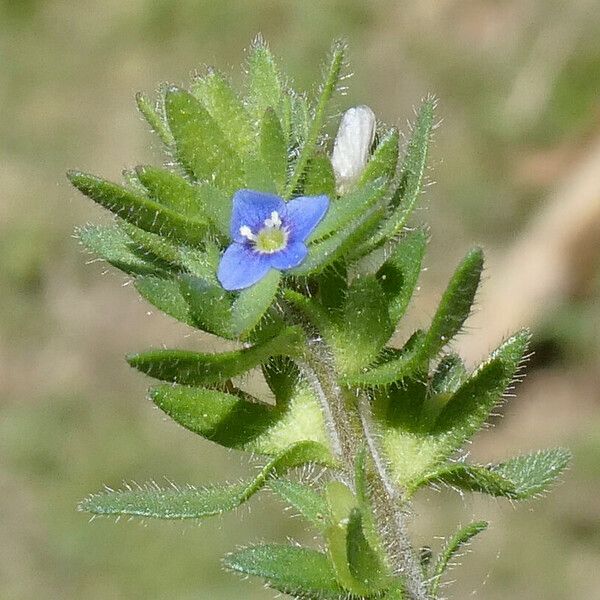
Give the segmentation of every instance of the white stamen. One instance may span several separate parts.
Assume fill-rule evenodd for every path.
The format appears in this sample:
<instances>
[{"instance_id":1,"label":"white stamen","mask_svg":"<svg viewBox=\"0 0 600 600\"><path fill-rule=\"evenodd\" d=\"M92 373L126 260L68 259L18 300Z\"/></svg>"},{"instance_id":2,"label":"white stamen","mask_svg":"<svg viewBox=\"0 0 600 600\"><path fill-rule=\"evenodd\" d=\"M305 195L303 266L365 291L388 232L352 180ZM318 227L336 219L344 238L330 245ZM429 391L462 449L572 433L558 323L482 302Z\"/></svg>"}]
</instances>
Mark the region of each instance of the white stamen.
<instances>
[{"instance_id":1,"label":"white stamen","mask_svg":"<svg viewBox=\"0 0 600 600\"><path fill-rule=\"evenodd\" d=\"M272 211L271 216L271 217L266 219L264 222L265 226L270 227L280 227L282 223L282 222L277 211Z\"/></svg>"},{"instance_id":2,"label":"white stamen","mask_svg":"<svg viewBox=\"0 0 600 600\"><path fill-rule=\"evenodd\" d=\"M256 241L257 237L256 235L252 233L252 231L250 227L246 225L244 225L239 228L240 235L246 238L251 241Z\"/></svg>"}]
</instances>

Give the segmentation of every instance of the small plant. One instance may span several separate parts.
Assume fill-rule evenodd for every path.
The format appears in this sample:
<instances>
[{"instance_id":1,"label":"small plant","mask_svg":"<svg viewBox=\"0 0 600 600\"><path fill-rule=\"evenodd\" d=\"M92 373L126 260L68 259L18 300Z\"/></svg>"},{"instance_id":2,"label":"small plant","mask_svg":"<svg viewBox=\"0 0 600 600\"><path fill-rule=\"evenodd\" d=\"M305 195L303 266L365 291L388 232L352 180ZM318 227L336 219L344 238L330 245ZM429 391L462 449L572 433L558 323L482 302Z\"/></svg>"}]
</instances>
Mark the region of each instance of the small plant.
<instances>
[{"instance_id":1,"label":"small plant","mask_svg":"<svg viewBox=\"0 0 600 600\"><path fill-rule=\"evenodd\" d=\"M168 168L141 166L126 172L123 186L75 170L67 175L76 188L117 216L113 226L86 226L77 232L84 246L131 277L141 297L165 313L193 328L239 343L239 349L220 353L163 349L128 355L128 364L161 383L148 392L153 403L182 426L215 443L264 457L264 468L244 482L207 487L136 485L90 495L78 507L92 514L164 519L202 519L234 509L268 487L317 529L323 540L320 548L272 544L248 546L225 557L227 569L260 577L272 588L301 599L438 599L444 574L454 555L488 524L477 521L451 534L437 558L412 546L405 521L413 496L428 485L519 500L543 493L567 465L570 453L562 449L546 450L488 465L470 464L461 459L461 448L482 427L513 381L526 355L529 333L521 330L507 339L473 372L468 372L460 358L447 349L469 315L481 277L484 256L479 248L472 249L458 266L426 331L416 331L400 349L389 342L415 291L427 242L427 230L407 225L423 188L430 139L435 122L433 98L424 100L401 158L398 130L377 124L371 109L357 106L344 114L332 149L324 130L331 99L340 83L345 46L335 43L315 101L292 90L263 41L258 38L248 56L245 96L240 98L223 75L213 70L193 80L189 91L166 85L155 103L138 94L138 107L165 147ZM259 368L275 402L244 392L244 375ZM309 464L326 468L328 478L297 477L296 468Z\"/></svg>"}]
</instances>

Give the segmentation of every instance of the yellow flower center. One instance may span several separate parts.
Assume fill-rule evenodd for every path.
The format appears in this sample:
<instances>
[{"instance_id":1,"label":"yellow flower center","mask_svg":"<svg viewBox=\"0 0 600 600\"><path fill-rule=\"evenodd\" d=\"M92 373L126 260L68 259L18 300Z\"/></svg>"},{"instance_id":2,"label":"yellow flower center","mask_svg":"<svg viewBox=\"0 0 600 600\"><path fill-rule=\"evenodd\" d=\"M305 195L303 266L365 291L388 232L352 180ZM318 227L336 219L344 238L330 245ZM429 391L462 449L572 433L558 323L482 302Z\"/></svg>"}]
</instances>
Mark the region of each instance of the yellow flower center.
<instances>
[{"instance_id":1,"label":"yellow flower center","mask_svg":"<svg viewBox=\"0 0 600 600\"><path fill-rule=\"evenodd\" d=\"M277 211L272 211L270 218L265 219L264 223L264 227L259 230L257 234L254 234L249 226L243 225L240 229L240 234L253 243L254 249L261 253L268 254L280 251L286 247L288 239L288 231L282 227L282 222Z\"/></svg>"}]
</instances>

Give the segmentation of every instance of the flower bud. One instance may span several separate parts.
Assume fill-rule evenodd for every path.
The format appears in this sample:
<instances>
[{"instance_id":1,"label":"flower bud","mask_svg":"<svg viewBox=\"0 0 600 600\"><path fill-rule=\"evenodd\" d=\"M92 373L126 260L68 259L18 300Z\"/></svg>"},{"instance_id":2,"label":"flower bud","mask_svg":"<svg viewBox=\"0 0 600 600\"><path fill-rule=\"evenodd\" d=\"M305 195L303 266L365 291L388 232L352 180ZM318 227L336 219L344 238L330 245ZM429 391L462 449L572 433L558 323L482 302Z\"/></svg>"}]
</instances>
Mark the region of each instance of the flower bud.
<instances>
[{"instance_id":1,"label":"flower bud","mask_svg":"<svg viewBox=\"0 0 600 600\"><path fill-rule=\"evenodd\" d=\"M370 149L374 139L375 134L376 118L374 112L367 106L363 105L348 109L343 115L335 141L332 157L332 163L336 179L337 188L340 193L347 191L360 177L368 161Z\"/></svg>"}]
</instances>

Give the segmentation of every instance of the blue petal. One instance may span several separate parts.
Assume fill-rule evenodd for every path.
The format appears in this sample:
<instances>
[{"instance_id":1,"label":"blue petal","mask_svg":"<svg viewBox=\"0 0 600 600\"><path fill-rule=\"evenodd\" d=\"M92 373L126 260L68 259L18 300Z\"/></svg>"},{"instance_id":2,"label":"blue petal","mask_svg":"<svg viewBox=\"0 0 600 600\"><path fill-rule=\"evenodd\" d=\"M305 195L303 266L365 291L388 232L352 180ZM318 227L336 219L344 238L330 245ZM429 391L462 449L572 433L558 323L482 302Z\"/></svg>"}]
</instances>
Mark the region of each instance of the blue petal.
<instances>
[{"instance_id":1,"label":"blue petal","mask_svg":"<svg viewBox=\"0 0 600 600\"><path fill-rule=\"evenodd\" d=\"M248 287L257 282L267 274L271 267L268 259L268 255L259 255L246 245L234 243L227 248L222 257L218 269L217 276L222 286L226 290L231 291L240 290Z\"/></svg>"},{"instance_id":2,"label":"blue petal","mask_svg":"<svg viewBox=\"0 0 600 600\"><path fill-rule=\"evenodd\" d=\"M287 218L286 223L290 231L290 238L292 242L304 242L322 219L329 208L329 198L324 195L320 196L315 196L299 197L287 203Z\"/></svg>"},{"instance_id":3,"label":"blue petal","mask_svg":"<svg viewBox=\"0 0 600 600\"><path fill-rule=\"evenodd\" d=\"M243 189L236 192L233 197L232 215L231 219L230 232L232 239L237 242L242 242L246 241L244 237L239 234L240 227L247 226L255 233L263 227L265 219L270 218L273 211L277 211L282 217L285 217L286 211L286 204L282 199L275 195L258 192L246 189Z\"/></svg>"},{"instance_id":4,"label":"blue petal","mask_svg":"<svg viewBox=\"0 0 600 600\"><path fill-rule=\"evenodd\" d=\"M268 255L270 267L280 270L290 269L299 265L306 257L308 253L308 250L305 244L301 242L293 242L281 251Z\"/></svg>"}]
</instances>

